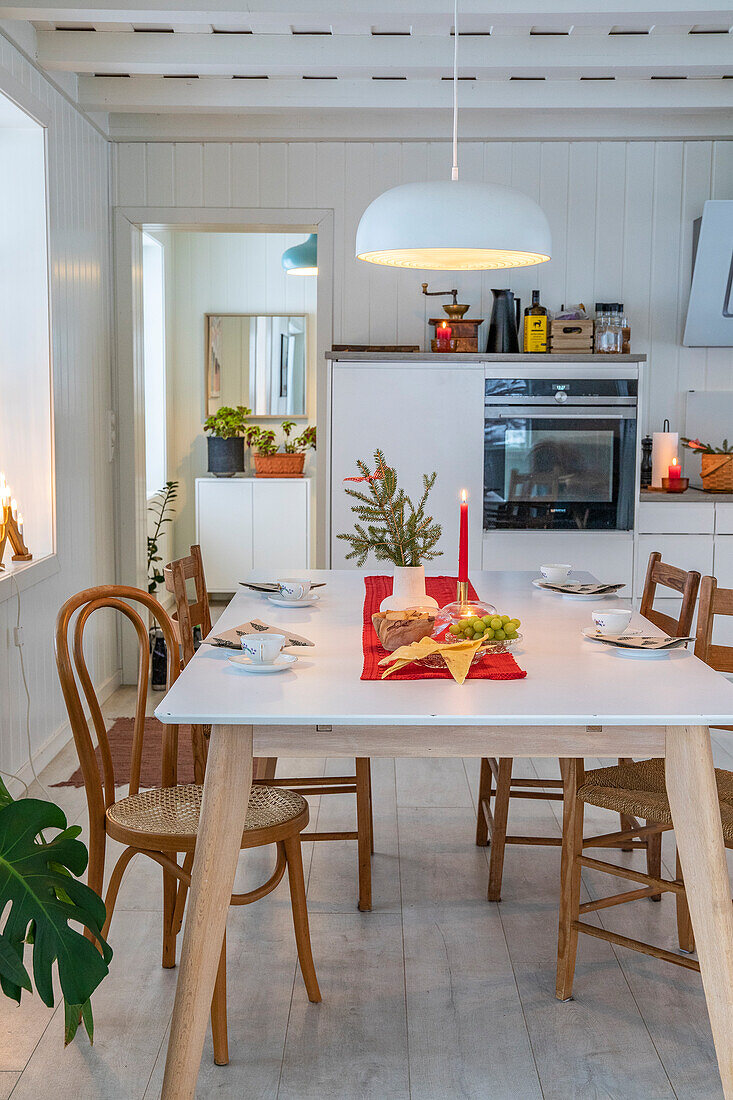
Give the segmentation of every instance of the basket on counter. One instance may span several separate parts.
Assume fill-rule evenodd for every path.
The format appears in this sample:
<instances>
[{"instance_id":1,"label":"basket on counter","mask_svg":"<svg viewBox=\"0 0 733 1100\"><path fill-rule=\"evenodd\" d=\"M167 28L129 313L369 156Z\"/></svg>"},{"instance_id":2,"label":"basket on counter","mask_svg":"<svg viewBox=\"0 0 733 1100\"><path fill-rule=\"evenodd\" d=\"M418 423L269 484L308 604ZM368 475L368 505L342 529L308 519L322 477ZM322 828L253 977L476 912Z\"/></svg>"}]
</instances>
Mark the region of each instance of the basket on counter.
<instances>
[{"instance_id":1,"label":"basket on counter","mask_svg":"<svg viewBox=\"0 0 733 1100\"><path fill-rule=\"evenodd\" d=\"M256 476L261 477L302 477L303 473L305 457L305 453L289 453L280 452L273 454L254 454L254 460Z\"/></svg>"},{"instance_id":2,"label":"basket on counter","mask_svg":"<svg viewBox=\"0 0 733 1100\"><path fill-rule=\"evenodd\" d=\"M733 493L733 454L701 454L701 476L704 491L714 493Z\"/></svg>"}]
</instances>

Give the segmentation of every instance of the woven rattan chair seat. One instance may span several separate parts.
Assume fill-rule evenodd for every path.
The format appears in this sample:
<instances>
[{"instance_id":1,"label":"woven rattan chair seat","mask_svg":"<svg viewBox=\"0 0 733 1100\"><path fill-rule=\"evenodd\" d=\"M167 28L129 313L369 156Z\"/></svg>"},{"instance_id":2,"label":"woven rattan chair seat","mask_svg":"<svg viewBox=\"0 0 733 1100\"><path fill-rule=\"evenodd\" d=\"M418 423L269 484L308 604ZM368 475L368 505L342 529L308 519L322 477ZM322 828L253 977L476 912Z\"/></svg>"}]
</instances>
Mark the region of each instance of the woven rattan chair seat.
<instances>
[{"instance_id":1,"label":"woven rattan chair seat","mask_svg":"<svg viewBox=\"0 0 733 1100\"><path fill-rule=\"evenodd\" d=\"M626 815L661 824L672 825L672 819L666 792L664 759L652 759L628 764L624 764L588 771L577 795L581 801ZM726 841L733 842L733 773L725 770L715 770L724 836Z\"/></svg>"},{"instance_id":2,"label":"woven rattan chair seat","mask_svg":"<svg viewBox=\"0 0 733 1100\"><path fill-rule=\"evenodd\" d=\"M195 837L198 828L202 790L202 785L192 784L146 790L134 795L123 798L108 808L107 815L109 819L128 831L179 837ZM305 799L289 789L256 784L251 791L244 831L248 832L285 824L299 816L308 807Z\"/></svg>"}]
</instances>

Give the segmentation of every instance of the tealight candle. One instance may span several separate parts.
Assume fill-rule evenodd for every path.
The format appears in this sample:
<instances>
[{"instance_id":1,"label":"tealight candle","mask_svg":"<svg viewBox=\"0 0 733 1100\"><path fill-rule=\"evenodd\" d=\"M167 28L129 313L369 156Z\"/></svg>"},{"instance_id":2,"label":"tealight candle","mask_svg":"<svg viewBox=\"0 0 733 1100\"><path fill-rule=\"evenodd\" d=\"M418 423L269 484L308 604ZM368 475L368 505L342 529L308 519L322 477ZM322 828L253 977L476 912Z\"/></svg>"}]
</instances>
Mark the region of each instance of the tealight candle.
<instances>
[{"instance_id":1,"label":"tealight candle","mask_svg":"<svg viewBox=\"0 0 733 1100\"><path fill-rule=\"evenodd\" d=\"M450 340L452 335L452 330L444 320L436 329L436 338L441 341L444 340Z\"/></svg>"}]
</instances>

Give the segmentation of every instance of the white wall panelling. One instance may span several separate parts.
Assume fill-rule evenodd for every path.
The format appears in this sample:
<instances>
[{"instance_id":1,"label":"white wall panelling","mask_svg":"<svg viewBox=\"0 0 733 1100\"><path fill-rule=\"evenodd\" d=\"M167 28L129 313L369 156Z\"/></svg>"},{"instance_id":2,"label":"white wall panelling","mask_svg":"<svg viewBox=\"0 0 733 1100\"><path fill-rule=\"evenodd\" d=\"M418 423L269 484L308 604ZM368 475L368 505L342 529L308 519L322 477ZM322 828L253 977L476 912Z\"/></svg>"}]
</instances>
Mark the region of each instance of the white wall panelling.
<instances>
[{"instance_id":1,"label":"white wall panelling","mask_svg":"<svg viewBox=\"0 0 733 1100\"><path fill-rule=\"evenodd\" d=\"M25 630L25 658L32 698L32 746L40 762L69 735L53 657L53 628L56 611L66 597L84 587L115 579L113 528L113 476L107 448L107 410L111 407L109 323L109 149L101 134L46 81L5 38L0 36L0 89L47 127L51 312L55 431L57 542L58 571L25 588L22 594L22 618ZM11 644L17 604L3 593L0 617L0 767L14 772L26 765L25 705L17 651ZM112 619L99 616L89 629L89 659L95 683L108 689L115 681L118 667L116 627Z\"/></svg>"},{"instance_id":2,"label":"white wall panelling","mask_svg":"<svg viewBox=\"0 0 733 1100\"><path fill-rule=\"evenodd\" d=\"M540 267L510 273L463 273L454 278L473 315L490 317L491 286L509 285L525 299L535 286L550 307L581 300L591 307L596 300L623 300L632 320L632 350L649 355L643 430L658 426L665 417L681 425L686 389L733 389L732 350L682 348L680 342L689 285L693 218L699 215L706 198L733 198L733 141L463 142L462 178L511 183L537 198L547 213L553 233L553 260ZM426 317L436 308L419 294L424 278L436 286L435 273L397 271L363 263L353 258L356 222L369 202L385 187L416 180L445 178L451 161L448 142L405 142L116 143L115 201L120 205L168 203L197 202L215 207L227 193L233 206L316 204L334 209L334 342L426 344Z\"/></svg>"}]
</instances>

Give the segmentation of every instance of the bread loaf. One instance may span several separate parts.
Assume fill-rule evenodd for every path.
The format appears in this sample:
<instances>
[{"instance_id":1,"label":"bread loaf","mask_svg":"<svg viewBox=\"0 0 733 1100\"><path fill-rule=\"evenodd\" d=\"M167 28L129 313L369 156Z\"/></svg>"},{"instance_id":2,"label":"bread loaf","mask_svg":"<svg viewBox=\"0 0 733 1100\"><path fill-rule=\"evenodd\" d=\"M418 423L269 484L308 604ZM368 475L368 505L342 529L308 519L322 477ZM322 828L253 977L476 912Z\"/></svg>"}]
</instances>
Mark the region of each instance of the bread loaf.
<instances>
[{"instance_id":1,"label":"bread loaf","mask_svg":"<svg viewBox=\"0 0 733 1100\"><path fill-rule=\"evenodd\" d=\"M392 652L401 646L409 644L431 635L435 624L435 613L418 609L410 609L402 611L379 612L372 615L372 622L380 642L384 649L388 652Z\"/></svg>"}]
</instances>

